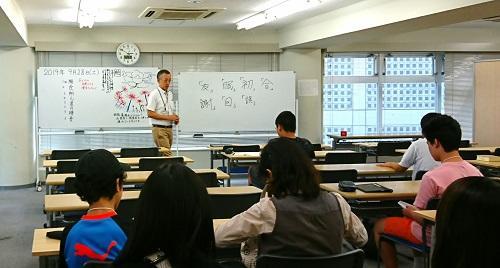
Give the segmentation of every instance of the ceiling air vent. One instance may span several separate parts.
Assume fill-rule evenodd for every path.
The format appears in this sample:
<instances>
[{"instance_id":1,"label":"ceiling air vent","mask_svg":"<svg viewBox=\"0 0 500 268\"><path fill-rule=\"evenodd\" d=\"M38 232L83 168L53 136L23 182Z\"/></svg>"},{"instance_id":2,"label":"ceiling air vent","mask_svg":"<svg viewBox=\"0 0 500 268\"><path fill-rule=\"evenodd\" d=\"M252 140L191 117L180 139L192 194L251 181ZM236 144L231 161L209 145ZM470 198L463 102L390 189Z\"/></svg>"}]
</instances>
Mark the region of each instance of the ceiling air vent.
<instances>
[{"instance_id":1,"label":"ceiling air vent","mask_svg":"<svg viewBox=\"0 0 500 268\"><path fill-rule=\"evenodd\" d=\"M207 18L221 11L221 9L195 9L173 8L155 8L147 7L139 16L139 18L153 19L164 20L194 20Z\"/></svg>"}]
</instances>

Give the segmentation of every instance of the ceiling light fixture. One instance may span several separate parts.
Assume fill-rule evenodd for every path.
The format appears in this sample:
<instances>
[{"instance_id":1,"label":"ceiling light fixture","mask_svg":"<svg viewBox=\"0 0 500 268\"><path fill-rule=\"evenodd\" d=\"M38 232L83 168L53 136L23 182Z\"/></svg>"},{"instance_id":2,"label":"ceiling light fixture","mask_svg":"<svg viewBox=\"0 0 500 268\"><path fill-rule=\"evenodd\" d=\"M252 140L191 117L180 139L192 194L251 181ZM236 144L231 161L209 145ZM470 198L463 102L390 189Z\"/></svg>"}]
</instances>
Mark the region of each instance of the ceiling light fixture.
<instances>
[{"instance_id":1,"label":"ceiling light fixture","mask_svg":"<svg viewBox=\"0 0 500 268\"><path fill-rule=\"evenodd\" d=\"M288 0L280 3L270 8L253 15L237 22L236 25L238 30L244 29L248 30L256 27L279 19L296 13L302 11L315 7L326 1L324 0Z\"/></svg>"},{"instance_id":2,"label":"ceiling light fixture","mask_svg":"<svg viewBox=\"0 0 500 268\"><path fill-rule=\"evenodd\" d=\"M83 8L82 3L85 0L80 0L79 3L77 17L77 22L79 23L79 27L81 28L85 27L92 28L94 24L97 12L96 10L88 7Z\"/></svg>"}]
</instances>

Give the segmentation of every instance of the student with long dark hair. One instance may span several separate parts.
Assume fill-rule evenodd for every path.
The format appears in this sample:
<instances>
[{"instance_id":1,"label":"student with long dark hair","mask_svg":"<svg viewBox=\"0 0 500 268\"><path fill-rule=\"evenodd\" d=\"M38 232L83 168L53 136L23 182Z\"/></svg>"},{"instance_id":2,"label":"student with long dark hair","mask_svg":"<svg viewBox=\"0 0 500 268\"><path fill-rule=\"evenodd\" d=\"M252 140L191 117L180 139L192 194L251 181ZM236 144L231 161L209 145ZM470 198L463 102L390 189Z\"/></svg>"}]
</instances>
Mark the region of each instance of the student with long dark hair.
<instances>
[{"instance_id":1,"label":"student with long dark hair","mask_svg":"<svg viewBox=\"0 0 500 268\"><path fill-rule=\"evenodd\" d=\"M180 163L165 165L154 171L147 180L140 194L135 220L135 225L121 255L116 263L117 267L212 267L218 265L214 262L215 254L215 247L213 225L208 194L204 184L194 171Z\"/></svg>"},{"instance_id":2,"label":"student with long dark hair","mask_svg":"<svg viewBox=\"0 0 500 268\"><path fill-rule=\"evenodd\" d=\"M215 236L217 245L221 247L238 244L247 240L252 241L259 240L253 245L258 245L258 254L271 254L287 256L322 256L336 254L341 252L343 238L357 246L363 246L367 240L367 233L361 222L351 211L349 206L341 196L335 193L328 193L320 190L319 181L319 175L308 156L296 143L285 138L278 138L269 143L262 151L259 166L259 173L267 175L267 187L269 196L262 199L246 211L241 213L217 228ZM255 247L247 250L242 250L245 265L252 267L255 263L255 255L245 254L250 251L255 252Z\"/></svg>"},{"instance_id":3,"label":"student with long dark hair","mask_svg":"<svg viewBox=\"0 0 500 268\"><path fill-rule=\"evenodd\" d=\"M500 248L498 244L500 237L500 230L498 226L500 219L500 180L496 179L480 177L467 177L458 180L448 186L441 199L436 218L435 246L432 258L432 268L458 268L481 267L497 267L500 263Z\"/></svg>"}]
</instances>

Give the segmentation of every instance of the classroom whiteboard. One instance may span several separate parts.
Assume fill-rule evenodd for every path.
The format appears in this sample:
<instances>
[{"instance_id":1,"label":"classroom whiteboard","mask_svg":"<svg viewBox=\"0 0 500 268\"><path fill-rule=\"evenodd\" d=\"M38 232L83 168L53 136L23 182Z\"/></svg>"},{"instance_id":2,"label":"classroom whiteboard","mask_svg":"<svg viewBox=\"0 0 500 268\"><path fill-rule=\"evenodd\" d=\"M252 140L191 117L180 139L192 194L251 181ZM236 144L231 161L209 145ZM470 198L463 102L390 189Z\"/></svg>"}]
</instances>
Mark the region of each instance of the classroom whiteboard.
<instances>
[{"instance_id":1,"label":"classroom whiteboard","mask_svg":"<svg viewBox=\"0 0 500 268\"><path fill-rule=\"evenodd\" d=\"M37 72L38 86L38 119L40 128L57 128L64 129L118 127L145 127L149 126L146 108L149 92L157 88L156 78L157 68L91 67L40 67Z\"/></svg>"},{"instance_id":2,"label":"classroom whiteboard","mask_svg":"<svg viewBox=\"0 0 500 268\"><path fill-rule=\"evenodd\" d=\"M237 131L275 131L274 119L282 111L287 110L295 112L295 74L290 71L286 72L181 72L179 76L179 88L178 93L180 122L179 126L181 131L206 132Z\"/></svg>"}]
</instances>

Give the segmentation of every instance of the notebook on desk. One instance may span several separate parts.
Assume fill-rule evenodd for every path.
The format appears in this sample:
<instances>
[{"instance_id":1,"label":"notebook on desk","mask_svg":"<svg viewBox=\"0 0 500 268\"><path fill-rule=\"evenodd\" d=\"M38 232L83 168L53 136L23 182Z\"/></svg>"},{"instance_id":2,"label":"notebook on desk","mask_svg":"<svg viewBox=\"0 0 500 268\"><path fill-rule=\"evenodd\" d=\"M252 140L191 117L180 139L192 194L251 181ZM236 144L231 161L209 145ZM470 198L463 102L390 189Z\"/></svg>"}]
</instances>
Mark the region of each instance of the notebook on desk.
<instances>
[{"instance_id":1,"label":"notebook on desk","mask_svg":"<svg viewBox=\"0 0 500 268\"><path fill-rule=\"evenodd\" d=\"M381 192L379 193L393 192L393 190L377 183L369 183L365 184L360 184L356 185L356 188L361 191L367 193L374 193Z\"/></svg>"}]
</instances>

